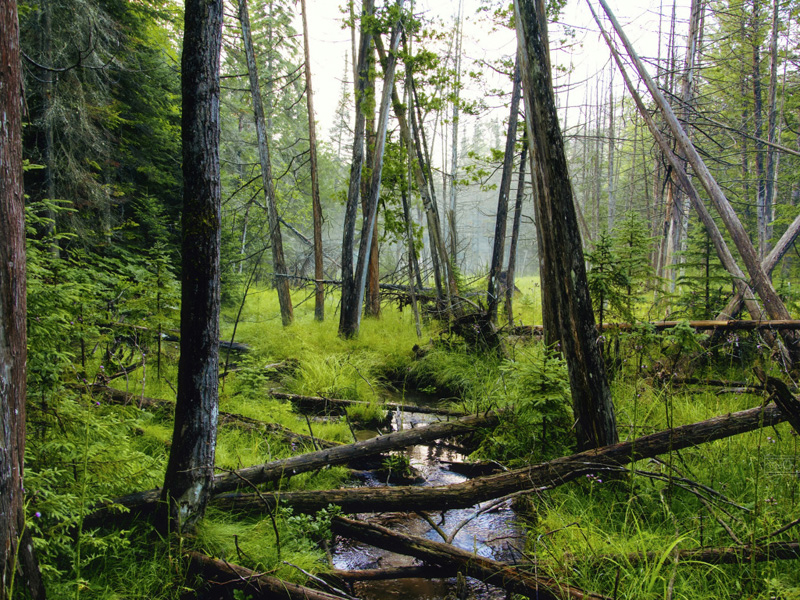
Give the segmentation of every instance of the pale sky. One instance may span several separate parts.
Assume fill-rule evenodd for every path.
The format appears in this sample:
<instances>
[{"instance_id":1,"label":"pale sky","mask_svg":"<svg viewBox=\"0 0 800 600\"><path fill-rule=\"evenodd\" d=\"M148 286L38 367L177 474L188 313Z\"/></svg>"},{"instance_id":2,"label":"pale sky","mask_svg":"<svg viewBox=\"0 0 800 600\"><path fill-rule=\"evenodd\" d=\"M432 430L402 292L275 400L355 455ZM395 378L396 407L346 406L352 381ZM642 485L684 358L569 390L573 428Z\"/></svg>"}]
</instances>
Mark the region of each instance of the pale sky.
<instances>
[{"instance_id":1,"label":"pale sky","mask_svg":"<svg viewBox=\"0 0 800 600\"><path fill-rule=\"evenodd\" d=\"M350 29L342 29L342 14L339 7L345 0L307 0L309 13L309 31L316 116L321 131L326 133L333 122L335 109L339 100L346 55L351 51ZM573 27L576 35L568 51L553 53L553 62L567 67L572 63L571 83L586 81L595 87L594 80L609 62L609 53L599 34L584 0L569 0L560 21ZM609 4L641 56L656 56L660 20L657 15L662 11L668 17L672 10L672 0L609 0ZM468 60L513 55L516 46L513 32L507 31L490 32L487 25L480 23L475 13L480 0L463 0L466 23L464 38L464 67L468 68ZM415 13L424 12L440 17L447 27L451 26L458 9L458 0L415 0L414 5ZM689 0L677 0L677 16L679 32L684 32L689 9ZM569 103L573 105L581 102L586 93L582 87L572 89ZM568 126L580 118L576 110L567 115ZM553 42L560 36L557 26L551 25L551 38ZM662 37L668 35L668 19L664 18ZM615 82L621 83L621 77L615 72ZM602 12L597 2L592 0L596 10ZM607 71L603 78L607 81Z\"/></svg>"}]
</instances>

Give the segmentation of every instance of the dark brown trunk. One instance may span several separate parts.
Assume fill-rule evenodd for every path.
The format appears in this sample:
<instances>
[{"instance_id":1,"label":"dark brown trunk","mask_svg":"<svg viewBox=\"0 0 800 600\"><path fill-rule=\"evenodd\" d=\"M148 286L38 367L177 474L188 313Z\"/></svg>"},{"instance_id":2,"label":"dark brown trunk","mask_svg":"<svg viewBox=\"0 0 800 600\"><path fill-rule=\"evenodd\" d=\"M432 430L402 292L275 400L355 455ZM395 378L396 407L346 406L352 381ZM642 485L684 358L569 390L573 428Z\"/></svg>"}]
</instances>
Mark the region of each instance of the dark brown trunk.
<instances>
[{"instance_id":1,"label":"dark brown trunk","mask_svg":"<svg viewBox=\"0 0 800 600\"><path fill-rule=\"evenodd\" d=\"M504 256L508 209L508 202L510 193L517 136L517 127L521 89L521 78L518 58L516 59L513 77L513 85L508 128L502 172L497 209L493 248L488 279L488 317L493 323L497 323L497 316L502 287L500 280Z\"/></svg>"},{"instance_id":2,"label":"dark brown trunk","mask_svg":"<svg viewBox=\"0 0 800 600\"><path fill-rule=\"evenodd\" d=\"M294 600L344 600L343 596L328 593L285 581L274 577L264 575L224 560L215 559L199 552L193 551L186 554L189 559L188 572L214 583L215 589L226 590L243 590L247 598L253 598L275 600L281 599Z\"/></svg>"},{"instance_id":3,"label":"dark brown trunk","mask_svg":"<svg viewBox=\"0 0 800 600\"><path fill-rule=\"evenodd\" d=\"M26 255L21 120L22 116L23 94L17 4L15 0L0 3L0 130L0 600L14 596L19 589L25 589L37 600L45 597L29 531L25 527L25 507L23 483L26 422L26 363L27 353L26 310ZM22 571L24 580L13 582L18 570Z\"/></svg>"},{"instance_id":4,"label":"dark brown trunk","mask_svg":"<svg viewBox=\"0 0 800 600\"><path fill-rule=\"evenodd\" d=\"M532 173L537 189L537 226L541 244L539 250L547 269L542 273L542 288L549 293L549 309L555 316L559 328L557 336L568 365L578 448L584 449L614 444L618 439L613 405L602 357L597 342L595 322L588 290L583 251L564 148L555 103L551 77L544 6L541 0L516 0L515 5L529 144L532 157Z\"/></svg>"},{"instance_id":5,"label":"dark brown trunk","mask_svg":"<svg viewBox=\"0 0 800 600\"><path fill-rule=\"evenodd\" d=\"M342 286L339 327L338 332L341 337L348 338L354 336L357 329L353 328L357 321L360 308L355 282L353 255L356 224L364 159L365 115L364 97L370 77L368 57L371 50L371 37L368 20L374 12L374 0L364 0L362 8L362 20L357 71L354 137L352 159L345 215L342 248Z\"/></svg>"},{"instance_id":6,"label":"dark brown trunk","mask_svg":"<svg viewBox=\"0 0 800 600\"><path fill-rule=\"evenodd\" d=\"M189 531L203 514L211 491L214 468L218 410L218 364L219 342L221 201L219 150L220 127L219 98L220 90L219 75L223 12L221 0L190 0L185 4L185 28L182 58L182 134L184 191L183 196L181 298L181 335L177 398L172 441L161 497L172 531ZM162 518L161 525L167 527L166 520Z\"/></svg>"},{"instance_id":7,"label":"dark brown trunk","mask_svg":"<svg viewBox=\"0 0 800 600\"><path fill-rule=\"evenodd\" d=\"M273 510L277 501L291 507L297 512L315 512L331 504L339 506L344 513L446 510L472 507L477 504L524 490L540 490L554 488L589 474L624 471L625 465L635 461L691 447L777 424L786 420L786 416L778 407L770 405L729 414L641 437L635 440L556 459L552 461L496 475L477 478L459 484L431 487L401 487L344 489L336 490L280 493L280 497L251 494L226 494L213 499L215 506L260 512Z\"/></svg>"},{"instance_id":8,"label":"dark brown trunk","mask_svg":"<svg viewBox=\"0 0 800 600\"><path fill-rule=\"evenodd\" d=\"M354 539L383 549L417 558L421 560L448 568L456 567L463 574L529 598L545 600L603 598L547 577L537 576L509 565L463 550L452 545L423 538L394 532L384 527L337 516L331 522L332 531L338 535Z\"/></svg>"},{"instance_id":9,"label":"dark brown trunk","mask_svg":"<svg viewBox=\"0 0 800 600\"><path fill-rule=\"evenodd\" d=\"M527 138L523 138L523 145L520 162L513 223L512 230L512 234L509 247L509 256L506 280L506 311L508 318L509 326L514 327L513 306L513 298L515 287L515 277L517 248L519 239L525 183L525 172L527 157Z\"/></svg>"},{"instance_id":10,"label":"dark brown trunk","mask_svg":"<svg viewBox=\"0 0 800 600\"><path fill-rule=\"evenodd\" d=\"M318 174L316 127L313 100L313 93L310 60L306 0L301 0L301 9L303 26L306 91L310 147L309 152L311 180L314 248L315 280L315 320L324 321L324 304L325 298L323 281L322 218Z\"/></svg>"}]
</instances>

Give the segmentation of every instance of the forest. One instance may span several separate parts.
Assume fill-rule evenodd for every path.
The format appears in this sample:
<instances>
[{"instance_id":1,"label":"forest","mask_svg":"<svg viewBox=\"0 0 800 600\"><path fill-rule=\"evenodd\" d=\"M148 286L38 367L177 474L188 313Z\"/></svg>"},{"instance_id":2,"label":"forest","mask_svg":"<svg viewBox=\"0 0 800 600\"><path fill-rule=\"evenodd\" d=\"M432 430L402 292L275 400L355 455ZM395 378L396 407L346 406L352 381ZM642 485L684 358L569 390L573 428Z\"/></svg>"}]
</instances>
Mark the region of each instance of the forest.
<instances>
[{"instance_id":1,"label":"forest","mask_svg":"<svg viewBox=\"0 0 800 600\"><path fill-rule=\"evenodd\" d=\"M27 599L459 599L800 599L800 397L800 94L800 4L794 0L460 0L454 3L419 0L0 0L0 600Z\"/></svg>"}]
</instances>

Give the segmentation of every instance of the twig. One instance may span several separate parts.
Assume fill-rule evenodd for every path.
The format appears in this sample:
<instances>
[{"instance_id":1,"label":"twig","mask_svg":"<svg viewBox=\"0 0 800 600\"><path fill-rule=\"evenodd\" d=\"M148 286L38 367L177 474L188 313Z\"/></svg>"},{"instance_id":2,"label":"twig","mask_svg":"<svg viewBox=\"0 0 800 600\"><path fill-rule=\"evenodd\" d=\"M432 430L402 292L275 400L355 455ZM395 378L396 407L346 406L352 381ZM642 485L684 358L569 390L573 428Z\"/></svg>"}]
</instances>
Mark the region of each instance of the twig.
<instances>
[{"instance_id":1,"label":"twig","mask_svg":"<svg viewBox=\"0 0 800 600\"><path fill-rule=\"evenodd\" d=\"M773 532L761 537L756 539L756 543L760 543L770 538L778 535L792 528L800 523L800 518L790 522Z\"/></svg>"},{"instance_id":2,"label":"twig","mask_svg":"<svg viewBox=\"0 0 800 600\"><path fill-rule=\"evenodd\" d=\"M286 561L281 561L286 565L293 567L311 579L328 589L341 596L350 600L360 600L353 596L352 596L332 585L328 582L318 577L296 565Z\"/></svg>"}]
</instances>

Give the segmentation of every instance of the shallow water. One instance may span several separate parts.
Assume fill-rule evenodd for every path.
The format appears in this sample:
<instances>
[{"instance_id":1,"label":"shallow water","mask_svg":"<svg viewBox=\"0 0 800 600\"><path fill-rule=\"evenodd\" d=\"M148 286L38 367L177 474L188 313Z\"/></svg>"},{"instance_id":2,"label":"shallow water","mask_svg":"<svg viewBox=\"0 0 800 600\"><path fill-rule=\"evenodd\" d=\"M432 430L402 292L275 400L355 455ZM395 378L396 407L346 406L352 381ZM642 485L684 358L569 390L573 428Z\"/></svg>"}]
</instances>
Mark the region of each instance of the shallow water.
<instances>
[{"instance_id":1,"label":"shallow water","mask_svg":"<svg viewBox=\"0 0 800 600\"><path fill-rule=\"evenodd\" d=\"M461 526L453 541L457 547L495 560L512 561L519 559L525 536L508 502L475 517L481 505L470 508L431 513L432 518L448 536L457 527ZM388 600L392 599L417 600L441 599L456 593L456 580L452 578L443 580L411 579L356 583L353 590L356 596L365 600ZM340 538L334 547L333 562L337 569L351 570L419 565L417 559ZM411 465L426 479L422 486L444 485L466 481L466 477L448 470L440 461L466 461L465 456L451 449L435 445L418 445L402 451L409 457ZM423 519L417 515L401 513L359 514L359 519L372 521L400 532L442 541L440 535ZM394 414L393 430L408 429L440 420L436 415L406 412ZM466 596L470 598L506 598L506 592L472 579L467 579ZM359 438L373 437L377 432L356 432ZM386 485L373 477L364 485ZM402 402L410 403L407 394Z\"/></svg>"}]
</instances>

